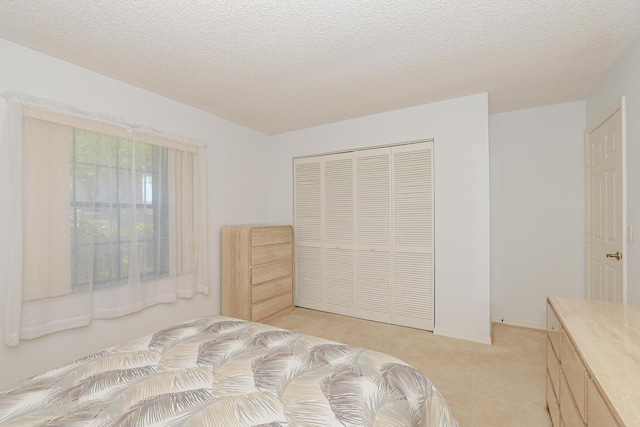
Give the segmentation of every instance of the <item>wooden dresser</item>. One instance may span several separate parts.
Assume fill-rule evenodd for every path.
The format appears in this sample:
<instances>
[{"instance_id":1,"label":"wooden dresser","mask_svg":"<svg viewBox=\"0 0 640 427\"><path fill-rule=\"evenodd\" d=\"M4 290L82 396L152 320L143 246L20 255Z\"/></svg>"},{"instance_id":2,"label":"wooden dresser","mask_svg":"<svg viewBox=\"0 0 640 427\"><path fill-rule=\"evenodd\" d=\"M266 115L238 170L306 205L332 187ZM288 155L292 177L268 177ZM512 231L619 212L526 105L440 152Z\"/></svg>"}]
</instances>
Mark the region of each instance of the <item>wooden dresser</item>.
<instances>
[{"instance_id":1,"label":"wooden dresser","mask_svg":"<svg viewBox=\"0 0 640 427\"><path fill-rule=\"evenodd\" d=\"M221 243L222 265L221 311L222 315L254 321L264 320L287 312L293 309L293 230L291 226L223 226Z\"/></svg>"},{"instance_id":2,"label":"wooden dresser","mask_svg":"<svg viewBox=\"0 0 640 427\"><path fill-rule=\"evenodd\" d=\"M547 303L547 404L554 427L579 427L640 426L640 306L589 300L554 297L549 297Z\"/></svg>"}]
</instances>

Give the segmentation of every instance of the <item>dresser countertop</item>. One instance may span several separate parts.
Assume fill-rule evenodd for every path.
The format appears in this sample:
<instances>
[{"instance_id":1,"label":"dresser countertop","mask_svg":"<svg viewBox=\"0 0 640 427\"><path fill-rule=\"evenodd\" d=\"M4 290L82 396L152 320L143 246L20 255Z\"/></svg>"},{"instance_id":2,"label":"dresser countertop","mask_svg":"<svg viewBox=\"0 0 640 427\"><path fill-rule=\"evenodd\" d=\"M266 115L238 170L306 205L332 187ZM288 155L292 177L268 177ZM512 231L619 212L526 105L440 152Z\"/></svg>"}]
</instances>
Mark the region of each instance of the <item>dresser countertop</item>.
<instances>
[{"instance_id":1,"label":"dresser countertop","mask_svg":"<svg viewBox=\"0 0 640 427\"><path fill-rule=\"evenodd\" d=\"M576 347L591 374L592 380L600 386L610 404L615 410L620 421L627 426L640 426L640 305L635 305L551 296L549 300Z\"/></svg>"}]
</instances>

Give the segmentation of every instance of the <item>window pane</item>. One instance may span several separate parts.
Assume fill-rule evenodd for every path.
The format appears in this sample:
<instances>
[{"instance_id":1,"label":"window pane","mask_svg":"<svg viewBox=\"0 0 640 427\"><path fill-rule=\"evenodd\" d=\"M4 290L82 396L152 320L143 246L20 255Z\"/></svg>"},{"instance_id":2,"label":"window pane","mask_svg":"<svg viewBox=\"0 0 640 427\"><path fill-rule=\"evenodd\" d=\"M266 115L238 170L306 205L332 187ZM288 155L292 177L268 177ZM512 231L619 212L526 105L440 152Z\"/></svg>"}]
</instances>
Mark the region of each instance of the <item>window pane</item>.
<instances>
[{"instance_id":1,"label":"window pane","mask_svg":"<svg viewBox=\"0 0 640 427\"><path fill-rule=\"evenodd\" d=\"M120 279L120 272L119 251L120 246L118 243L110 244L100 244L98 243L94 245L94 258L93 275L94 283L99 282L116 281Z\"/></svg>"},{"instance_id":2,"label":"window pane","mask_svg":"<svg viewBox=\"0 0 640 427\"><path fill-rule=\"evenodd\" d=\"M98 209L94 212L89 208L84 208L80 207L76 209L76 220L74 230L72 236L75 240L77 244L89 244L95 242L113 242L118 240L117 235L118 226L117 219L118 210L110 207L105 207Z\"/></svg>"},{"instance_id":3,"label":"window pane","mask_svg":"<svg viewBox=\"0 0 640 427\"><path fill-rule=\"evenodd\" d=\"M132 171L124 169L119 169L119 202L124 203L149 204L153 202L153 179L152 174L139 171L136 171L135 176L135 181L132 181ZM135 191L135 199L133 199L132 192Z\"/></svg>"},{"instance_id":4,"label":"window pane","mask_svg":"<svg viewBox=\"0 0 640 427\"><path fill-rule=\"evenodd\" d=\"M147 242L142 242L138 243L140 274L149 276L153 274L155 269L154 245L152 241Z\"/></svg>"},{"instance_id":5,"label":"window pane","mask_svg":"<svg viewBox=\"0 0 640 427\"><path fill-rule=\"evenodd\" d=\"M150 208L137 209L137 225L136 229L137 231L137 235L139 239L153 239L154 233L154 210Z\"/></svg>"},{"instance_id":6,"label":"window pane","mask_svg":"<svg viewBox=\"0 0 640 427\"><path fill-rule=\"evenodd\" d=\"M84 202L93 202L95 191L95 171L93 166L91 166L80 164L76 164L74 168L72 168L72 173L75 174L75 201Z\"/></svg>"},{"instance_id":7,"label":"window pane","mask_svg":"<svg viewBox=\"0 0 640 427\"><path fill-rule=\"evenodd\" d=\"M129 274L130 256L130 245L131 244L127 243L120 246L120 257L121 278L127 278Z\"/></svg>"},{"instance_id":8,"label":"window pane","mask_svg":"<svg viewBox=\"0 0 640 427\"><path fill-rule=\"evenodd\" d=\"M95 163L108 166L117 166L118 156L119 141L117 137L97 133L95 135L96 152Z\"/></svg>"},{"instance_id":9,"label":"window pane","mask_svg":"<svg viewBox=\"0 0 640 427\"><path fill-rule=\"evenodd\" d=\"M96 242L118 242L118 215L119 211L116 207L106 206L106 207L95 208L95 212L87 212L85 216L91 227L93 232L92 240Z\"/></svg>"},{"instance_id":10,"label":"window pane","mask_svg":"<svg viewBox=\"0 0 640 427\"><path fill-rule=\"evenodd\" d=\"M121 241L130 241L133 239L137 239L141 238L141 234L142 230L140 223L139 225L140 220L139 215L137 210L133 207L134 208L120 208L120 237Z\"/></svg>"},{"instance_id":11,"label":"window pane","mask_svg":"<svg viewBox=\"0 0 640 427\"><path fill-rule=\"evenodd\" d=\"M142 190L142 203L149 204L153 203L153 175L150 173L143 173L142 176L141 188Z\"/></svg>"},{"instance_id":12,"label":"window pane","mask_svg":"<svg viewBox=\"0 0 640 427\"><path fill-rule=\"evenodd\" d=\"M145 173L140 171L136 171L136 183L135 187L136 191L136 203L141 204L145 203L143 195L143 186L140 184L144 182L144 179Z\"/></svg>"},{"instance_id":13,"label":"window pane","mask_svg":"<svg viewBox=\"0 0 640 427\"><path fill-rule=\"evenodd\" d=\"M120 241L130 241L132 237L132 225L136 217L133 215L134 209L130 208L120 208L119 213L120 220L119 237Z\"/></svg>"},{"instance_id":14,"label":"window pane","mask_svg":"<svg viewBox=\"0 0 640 427\"><path fill-rule=\"evenodd\" d=\"M118 199L120 203L129 203L127 204L135 203L133 192L133 187L137 185L132 180L132 174L130 170L126 169L119 169L118 172L119 178Z\"/></svg>"},{"instance_id":15,"label":"window pane","mask_svg":"<svg viewBox=\"0 0 640 427\"><path fill-rule=\"evenodd\" d=\"M75 175L75 201L82 202L112 203L117 202L118 192L118 185L114 168L102 166L93 166L81 164L76 164L72 171Z\"/></svg>"},{"instance_id":16,"label":"window pane","mask_svg":"<svg viewBox=\"0 0 640 427\"><path fill-rule=\"evenodd\" d=\"M72 264L73 286L78 287L81 285L87 285L91 283L91 267L92 247L89 245L78 245L73 249L71 262Z\"/></svg>"},{"instance_id":17,"label":"window pane","mask_svg":"<svg viewBox=\"0 0 640 427\"><path fill-rule=\"evenodd\" d=\"M96 166L95 171L95 203L110 203L117 202L118 198L118 184L116 177L115 169L111 167Z\"/></svg>"},{"instance_id":18,"label":"window pane","mask_svg":"<svg viewBox=\"0 0 640 427\"><path fill-rule=\"evenodd\" d=\"M94 164L96 156L95 133L88 131L79 129L75 129L75 161L83 163Z\"/></svg>"},{"instance_id":19,"label":"window pane","mask_svg":"<svg viewBox=\"0 0 640 427\"><path fill-rule=\"evenodd\" d=\"M153 152L155 147L149 144L139 143L135 143L135 169L142 171L153 171Z\"/></svg>"},{"instance_id":20,"label":"window pane","mask_svg":"<svg viewBox=\"0 0 640 427\"><path fill-rule=\"evenodd\" d=\"M168 238L160 240L160 246L158 266L158 274L161 276L165 276L169 274L169 242Z\"/></svg>"},{"instance_id":21,"label":"window pane","mask_svg":"<svg viewBox=\"0 0 640 427\"><path fill-rule=\"evenodd\" d=\"M119 142L119 159L118 163L119 167L128 168L130 169L132 165L133 145L133 141L121 139Z\"/></svg>"},{"instance_id":22,"label":"window pane","mask_svg":"<svg viewBox=\"0 0 640 427\"><path fill-rule=\"evenodd\" d=\"M75 231L72 237L75 237L76 244L85 244L93 242L93 236L95 224L94 223L94 214L92 211L88 211L82 208L77 208L76 213Z\"/></svg>"},{"instance_id":23,"label":"window pane","mask_svg":"<svg viewBox=\"0 0 640 427\"><path fill-rule=\"evenodd\" d=\"M115 166L117 161L118 147L119 143L117 137L81 129L75 129L75 161L81 163L94 164L94 163L107 166Z\"/></svg>"}]
</instances>

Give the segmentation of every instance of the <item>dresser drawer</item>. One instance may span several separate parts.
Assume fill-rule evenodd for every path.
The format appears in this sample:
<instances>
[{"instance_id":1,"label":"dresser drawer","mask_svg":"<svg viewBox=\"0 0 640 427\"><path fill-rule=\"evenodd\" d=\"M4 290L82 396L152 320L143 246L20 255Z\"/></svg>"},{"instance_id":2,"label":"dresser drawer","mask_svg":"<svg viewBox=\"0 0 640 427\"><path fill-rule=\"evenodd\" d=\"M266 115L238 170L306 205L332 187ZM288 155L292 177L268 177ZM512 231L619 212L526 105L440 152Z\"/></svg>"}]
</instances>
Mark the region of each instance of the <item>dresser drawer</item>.
<instances>
[{"instance_id":1,"label":"dresser drawer","mask_svg":"<svg viewBox=\"0 0 640 427\"><path fill-rule=\"evenodd\" d=\"M548 374L551 380L552 384L556 397L559 395L560 379L560 363L556 355L549 338L547 338L547 366Z\"/></svg>"},{"instance_id":2,"label":"dresser drawer","mask_svg":"<svg viewBox=\"0 0 640 427\"><path fill-rule=\"evenodd\" d=\"M587 416L588 426L595 427L618 427L619 425L612 414L594 383L590 378L587 382Z\"/></svg>"},{"instance_id":3,"label":"dresser drawer","mask_svg":"<svg viewBox=\"0 0 640 427\"><path fill-rule=\"evenodd\" d=\"M293 267L292 261L284 261L255 267L251 269L251 284L253 285L292 275Z\"/></svg>"},{"instance_id":4,"label":"dresser drawer","mask_svg":"<svg viewBox=\"0 0 640 427\"><path fill-rule=\"evenodd\" d=\"M293 231L291 227L259 227L251 229L251 246L260 246L291 242L293 241Z\"/></svg>"},{"instance_id":5,"label":"dresser drawer","mask_svg":"<svg viewBox=\"0 0 640 427\"><path fill-rule=\"evenodd\" d=\"M283 244L269 245L254 247L251 248L251 265L255 266L274 262L292 259L292 243L285 243Z\"/></svg>"},{"instance_id":6,"label":"dresser drawer","mask_svg":"<svg viewBox=\"0 0 640 427\"><path fill-rule=\"evenodd\" d=\"M257 321L261 320L271 315L288 308L292 308L293 304L293 293L287 293L256 304L252 308L252 320Z\"/></svg>"},{"instance_id":7,"label":"dresser drawer","mask_svg":"<svg viewBox=\"0 0 640 427\"><path fill-rule=\"evenodd\" d=\"M293 280L291 276L279 279L252 287L252 304L253 304L284 293L291 293L293 290Z\"/></svg>"},{"instance_id":8,"label":"dresser drawer","mask_svg":"<svg viewBox=\"0 0 640 427\"><path fill-rule=\"evenodd\" d=\"M573 396L582 420L586 422L586 382L587 372L579 356L572 343L567 336L565 331L562 331L561 366L569 388Z\"/></svg>"},{"instance_id":9,"label":"dresser drawer","mask_svg":"<svg viewBox=\"0 0 640 427\"><path fill-rule=\"evenodd\" d=\"M560 398L560 408L562 421L562 425L566 427L585 427L581 416L577 409L572 397L565 375L561 373Z\"/></svg>"},{"instance_id":10,"label":"dresser drawer","mask_svg":"<svg viewBox=\"0 0 640 427\"><path fill-rule=\"evenodd\" d=\"M560 415L559 404L557 398L556 391L554 391L549 375L547 373L547 381L546 390L547 404L548 408L551 418L553 427L559 427L560 423Z\"/></svg>"},{"instance_id":11,"label":"dresser drawer","mask_svg":"<svg viewBox=\"0 0 640 427\"><path fill-rule=\"evenodd\" d=\"M561 354L561 325L559 320L551 304L547 300L546 319L546 325L547 333L555 351L555 352L559 359Z\"/></svg>"}]
</instances>

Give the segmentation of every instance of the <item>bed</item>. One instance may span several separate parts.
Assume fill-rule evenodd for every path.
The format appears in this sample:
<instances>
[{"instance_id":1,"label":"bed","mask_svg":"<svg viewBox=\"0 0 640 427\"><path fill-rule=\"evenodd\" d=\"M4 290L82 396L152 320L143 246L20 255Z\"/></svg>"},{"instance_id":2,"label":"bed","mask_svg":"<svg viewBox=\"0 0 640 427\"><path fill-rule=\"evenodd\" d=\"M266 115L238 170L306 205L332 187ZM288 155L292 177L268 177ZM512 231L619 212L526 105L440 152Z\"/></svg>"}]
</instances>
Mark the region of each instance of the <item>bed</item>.
<instances>
[{"instance_id":1,"label":"bed","mask_svg":"<svg viewBox=\"0 0 640 427\"><path fill-rule=\"evenodd\" d=\"M458 426L444 399L427 378L409 365L388 355L262 324L220 316L214 316L189 321L119 346L110 348L33 377L0 391L0 425L23 426L270 426L402 426L443 427Z\"/></svg>"}]
</instances>

